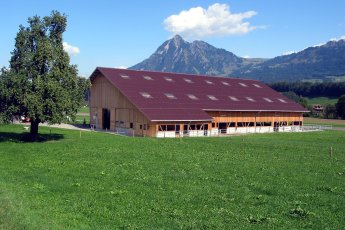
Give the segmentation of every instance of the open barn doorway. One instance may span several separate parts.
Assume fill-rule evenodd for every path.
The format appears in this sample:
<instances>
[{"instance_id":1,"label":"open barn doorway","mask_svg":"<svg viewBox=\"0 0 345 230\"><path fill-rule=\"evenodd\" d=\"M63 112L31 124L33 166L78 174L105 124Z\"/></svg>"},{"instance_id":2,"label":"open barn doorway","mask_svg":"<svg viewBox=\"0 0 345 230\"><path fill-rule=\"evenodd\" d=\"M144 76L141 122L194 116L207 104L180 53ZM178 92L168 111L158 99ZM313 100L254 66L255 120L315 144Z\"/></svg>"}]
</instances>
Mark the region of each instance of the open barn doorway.
<instances>
[{"instance_id":1,"label":"open barn doorway","mask_svg":"<svg viewBox=\"0 0 345 230\"><path fill-rule=\"evenodd\" d=\"M110 127L110 110L108 109L102 109L102 128L104 129L108 129L109 131Z\"/></svg>"}]
</instances>

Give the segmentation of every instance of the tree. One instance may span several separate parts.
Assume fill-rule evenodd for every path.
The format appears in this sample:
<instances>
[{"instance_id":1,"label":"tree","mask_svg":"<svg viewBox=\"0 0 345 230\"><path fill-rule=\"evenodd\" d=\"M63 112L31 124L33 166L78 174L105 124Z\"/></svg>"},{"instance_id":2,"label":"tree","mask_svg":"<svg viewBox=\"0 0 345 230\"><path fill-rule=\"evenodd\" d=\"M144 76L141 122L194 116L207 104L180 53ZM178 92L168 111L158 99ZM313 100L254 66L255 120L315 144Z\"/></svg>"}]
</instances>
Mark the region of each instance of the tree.
<instances>
[{"instance_id":1,"label":"tree","mask_svg":"<svg viewBox=\"0 0 345 230\"><path fill-rule=\"evenodd\" d=\"M345 119L345 95L342 95L338 100L336 104L336 106L337 114L343 119Z\"/></svg>"},{"instance_id":2,"label":"tree","mask_svg":"<svg viewBox=\"0 0 345 230\"><path fill-rule=\"evenodd\" d=\"M30 130L30 135L32 139L38 138L38 131L39 123L43 122L56 123L61 123L66 116L75 117L78 108L82 105L85 90L90 86L88 80L77 77L77 69L75 65L71 65L68 54L63 49L63 34L66 28L67 22L66 16L61 14L54 10L51 15L43 18L36 16L28 18L29 27L20 26L15 41L15 45L10 62L10 68L1 72L1 80L3 87L2 94L5 111L1 114L7 119L11 116L25 116L30 118L31 125Z\"/></svg>"},{"instance_id":3,"label":"tree","mask_svg":"<svg viewBox=\"0 0 345 230\"><path fill-rule=\"evenodd\" d=\"M0 78L0 124L2 124L5 120L4 114L5 112L5 104L4 89L3 78L1 77L2 75L2 71L1 69Z\"/></svg>"},{"instance_id":4,"label":"tree","mask_svg":"<svg viewBox=\"0 0 345 230\"><path fill-rule=\"evenodd\" d=\"M337 111L336 110L336 106L333 104L328 104L324 106L324 110L323 115L324 113L324 118L328 119L332 119L336 118Z\"/></svg>"},{"instance_id":5,"label":"tree","mask_svg":"<svg viewBox=\"0 0 345 230\"><path fill-rule=\"evenodd\" d=\"M304 107L307 108L308 104L307 100L304 98L291 91L287 92L283 92L282 94L288 98L296 102L297 103L298 103Z\"/></svg>"}]
</instances>

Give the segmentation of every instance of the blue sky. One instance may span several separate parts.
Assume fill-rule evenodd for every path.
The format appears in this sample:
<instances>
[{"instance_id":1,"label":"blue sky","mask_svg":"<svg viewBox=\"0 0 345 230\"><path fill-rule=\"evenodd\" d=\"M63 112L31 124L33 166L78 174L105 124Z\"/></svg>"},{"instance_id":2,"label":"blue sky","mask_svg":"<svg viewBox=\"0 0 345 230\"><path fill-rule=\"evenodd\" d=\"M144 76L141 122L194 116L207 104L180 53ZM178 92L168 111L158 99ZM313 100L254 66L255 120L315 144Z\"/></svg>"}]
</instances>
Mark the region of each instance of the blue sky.
<instances>
[{"instance_id":1,"label":"blue sky","mask_svg":"<svg viewBox=\"0 0 345 230\"><path fill-rule=\"evenodd\" d=\"M68 15L68 26L64 36L64 40L70 48L71 56L71 62L78 65L80 75L89 76L96 66L117 67L129 67L143 60L151 54L166 40L176 33L181 34L187 41L203 40L218 48L223 48L239 56L271 58L287 52L302 50L307 47L324 43L332 39L339 39L345 35L345 0L247 0L213 1L177 0L171 1L154 0L138 1L122 1L100 0L96 1L68 0L43 0L27 1L11 0L2 3L0 18L1 31L0 38L0 66L8 66L8 61L14 46L14 40L20 24L26 25L27 18L34 15L45 16L50 14L52 10L57 10Z\"/></svg>"}]
</instances>

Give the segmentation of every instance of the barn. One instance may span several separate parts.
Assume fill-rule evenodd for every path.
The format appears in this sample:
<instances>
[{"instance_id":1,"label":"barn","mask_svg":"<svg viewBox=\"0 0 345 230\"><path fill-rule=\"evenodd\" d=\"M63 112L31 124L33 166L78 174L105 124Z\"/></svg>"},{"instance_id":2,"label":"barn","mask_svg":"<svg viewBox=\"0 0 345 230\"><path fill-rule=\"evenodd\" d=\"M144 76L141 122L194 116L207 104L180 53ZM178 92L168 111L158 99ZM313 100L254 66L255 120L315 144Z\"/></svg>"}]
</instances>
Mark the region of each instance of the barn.
<instances>
[{"instance_id":1,"label":"barn","mask_svg":"<svg viewBox=\"0 0 345 230\"><path fill-rule=\"evenodd\" d=\"M261 82L255 80L183 74L97 67L90 77L92 83L89 100L90 110L90 123L92 127L121 133L128 135L158 137L211 136L242 133L254 133L299 131L303 121L303 112L307 112L305 108L290 100Z\"/></svg>"}]
</instances>

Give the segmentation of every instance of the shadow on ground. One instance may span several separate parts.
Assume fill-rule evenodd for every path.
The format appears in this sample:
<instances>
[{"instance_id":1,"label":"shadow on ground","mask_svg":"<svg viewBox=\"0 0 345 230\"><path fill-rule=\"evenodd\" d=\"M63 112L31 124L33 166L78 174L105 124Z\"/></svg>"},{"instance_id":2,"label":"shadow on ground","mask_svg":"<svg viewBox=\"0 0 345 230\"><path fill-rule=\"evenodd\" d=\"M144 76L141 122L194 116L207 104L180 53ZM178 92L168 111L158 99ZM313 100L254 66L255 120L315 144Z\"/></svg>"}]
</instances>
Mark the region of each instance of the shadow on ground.
<instances>
[{"instance_id":1,"label":"shadow on ground","mask_svg":"<svg viewBox=\"0 0 345 230\"><path fill-rule=\"evenodd\" d=\"M54 141L59 140L64 138L64 135L60 134L39 134L39 136L33 139L29 134L30 133L18 133L4 132L0 132L0 143L3 142L13 142L17 143L36 142L41 142Z\"/></svg>"}]
</instances>

